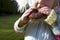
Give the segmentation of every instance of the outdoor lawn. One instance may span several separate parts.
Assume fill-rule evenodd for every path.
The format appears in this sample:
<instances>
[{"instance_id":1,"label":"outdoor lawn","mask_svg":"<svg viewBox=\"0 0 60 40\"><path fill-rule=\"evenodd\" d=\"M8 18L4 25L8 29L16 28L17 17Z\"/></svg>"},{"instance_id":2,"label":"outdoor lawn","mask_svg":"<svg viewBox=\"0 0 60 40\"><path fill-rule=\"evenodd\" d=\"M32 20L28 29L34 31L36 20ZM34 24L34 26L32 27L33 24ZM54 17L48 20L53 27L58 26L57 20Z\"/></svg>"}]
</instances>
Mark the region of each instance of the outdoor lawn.
<instances>
[{"instance_id":1,"label":"outdoor lawn","mask_svg":"<svg viewBox=\"0 0 60 40\"><path fill-rule=\"evenodd\" d=\"M0 16L0 40L23 40L24 38L24 34L20 34L22 35L15 33L15 32L13 28L14 22L20 17L20 13L19 15L10 15L4 16Z\"/></svg>"}]
</instances>

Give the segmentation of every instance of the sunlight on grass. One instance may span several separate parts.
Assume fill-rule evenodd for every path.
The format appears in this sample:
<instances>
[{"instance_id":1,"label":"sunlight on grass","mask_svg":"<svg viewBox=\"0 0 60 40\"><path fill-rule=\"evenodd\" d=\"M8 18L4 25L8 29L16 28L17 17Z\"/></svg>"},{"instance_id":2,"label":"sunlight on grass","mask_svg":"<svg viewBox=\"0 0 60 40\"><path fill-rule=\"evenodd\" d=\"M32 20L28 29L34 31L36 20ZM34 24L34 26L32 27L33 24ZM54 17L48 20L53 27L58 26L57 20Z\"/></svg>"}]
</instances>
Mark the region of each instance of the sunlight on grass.
<instances>
[{"instance_id":1,"label":"sunlight on grass","mask_svg":"<svg viewBox=\"0 0 60 40\"><path fill-rule=\"evenodd\" d=\"M6 15L8 16L0 16L0 40L23 40L24 38L24 34L19 34L15 33L14 29L13 28L14 22L21 16L19 15L8 15L10 16Z\"/></svg>"},{"instance_id":2,"label":"sunlight on grass","mask_svg":"<svg viewBox=\"0 0 60 40\"><path fill-rule=\"evenodd\" d=\"M2 29L0 29L0 39L7 40L18 40L22 39L23 40L23 38L24 34L20 35L21 34L16 34L14 31L14 30Z\"/></svg>"}]
</instances>

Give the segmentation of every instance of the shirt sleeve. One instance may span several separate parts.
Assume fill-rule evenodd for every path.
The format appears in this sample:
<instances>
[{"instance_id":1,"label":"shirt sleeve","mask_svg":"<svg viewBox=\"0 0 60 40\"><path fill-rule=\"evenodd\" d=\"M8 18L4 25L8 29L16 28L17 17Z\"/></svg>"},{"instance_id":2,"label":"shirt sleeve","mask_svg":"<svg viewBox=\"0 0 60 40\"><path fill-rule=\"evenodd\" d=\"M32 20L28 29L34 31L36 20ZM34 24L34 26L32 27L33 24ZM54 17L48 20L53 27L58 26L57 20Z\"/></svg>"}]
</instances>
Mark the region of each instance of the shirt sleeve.
<instances>
[{"instance_id":1,"label":"shirt sleeve","mask_svg":"<svg viewBox=\"0 0 60 40\"><path fill-rule=\"evenodd\" d=\"M21 20L20 17L14 24L14 28L15 32L20 33L24 32L25 28L27 24L26 24L21 27L18 26L18 25Z\"/></svg>"},{"instance_id":2,"label":"shirt sleeve","mask_svg":"<svg viewBox=\"0 0 60 40\"><path fill-rule=\"evenodd\" d=\"M51 25L56 21L57 17L57 15L55 11L54 10L53 8L50 14L44 21L50 25Z\"/></svg>"}]
</instances>

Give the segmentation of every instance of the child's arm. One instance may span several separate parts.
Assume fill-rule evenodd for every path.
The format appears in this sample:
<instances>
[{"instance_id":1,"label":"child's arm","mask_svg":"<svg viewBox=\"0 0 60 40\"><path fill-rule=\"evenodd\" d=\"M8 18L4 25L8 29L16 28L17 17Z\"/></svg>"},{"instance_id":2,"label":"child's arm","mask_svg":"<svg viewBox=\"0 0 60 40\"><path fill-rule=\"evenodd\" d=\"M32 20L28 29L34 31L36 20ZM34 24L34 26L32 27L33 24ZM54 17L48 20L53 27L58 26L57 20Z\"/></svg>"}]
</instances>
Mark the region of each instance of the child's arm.
<instances>
[{"instance_id":1,"label":"child's arm","mask_svg":"<svg viewBox=\"0 0 60 40\"><path fill-rule=\"evenodd\" d=\"M17 32L22 33L24 30L26 26L29 21L29 16L31 13L33 9L32 8L28 8L30 9L27 9L19 19L15 22L14 26L14 30Z\"/></svg>"},{"instance_id":2,"label":"child's arm","mask_svg":"<svg viewBox=\"0 0 60 40\"><path fill-rule=\"evenodd\" d=\"M23 33L27 24L24 24L21 19L20 17L14 24L14 29L16 33ZM20 24L19 25L19 23L20 23ZM20 25L21 25L21 26L20 27Z\"/></svg>"},{"instance_id":3,"label":"child's arm","mask_svg":"<svg viewBox=\"0 0 60 40\"><path fill-rule=\"evenodd\" d=\"M50 25L51 25L56 21L57 17L57 16L56 12L52 9L52 10L49 15L45 20L45 22L49 24Z\"/></svg>"}]
</instances>

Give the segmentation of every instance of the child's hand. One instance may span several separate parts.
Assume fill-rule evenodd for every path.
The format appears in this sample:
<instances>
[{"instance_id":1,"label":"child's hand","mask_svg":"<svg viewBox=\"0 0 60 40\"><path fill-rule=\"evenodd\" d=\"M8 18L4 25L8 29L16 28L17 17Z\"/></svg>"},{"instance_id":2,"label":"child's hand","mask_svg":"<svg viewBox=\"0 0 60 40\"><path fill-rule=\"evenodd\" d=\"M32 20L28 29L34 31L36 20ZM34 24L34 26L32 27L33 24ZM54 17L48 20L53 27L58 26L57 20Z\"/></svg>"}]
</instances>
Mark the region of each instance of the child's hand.
<instances>
[{"instance_id":1,"label":"child's hand","mask_svg":"<svg viewBox=\"0 0 60 40\"><path fill-rule=\"evenodd\" d=\"M28 22L30 18L29 17L32 12L34 12L34 8L35 10L37 6L37 1L34 5L24 12L25 13L21 16L21 20L25 23L27 23Z\"/></svg>"},{"instance_id":2,"label":"child's hand","mask_svg":"<svg viewBox=\"0 0 60 40\"><path fill-rule=\"evenodd\" d=\"M29 20L29 15L31 14L32 10L30 7L29 9L25 11L23 15L21 16L21 20L25 23L27 23Z\"/></svg>"},{"instance_id":3,"label":"child's hand","mask_svg":"<svg viewBox=\"0 0 60 40\"><path fill-rule=\"evenodd\" d=\"M29 15L34 11L34 8L30 8L28 9L27 9L21 17L21 19L20 17L19 27L21 27L28 22L30 18L29 19Z\"/></svg>"},{"instance_id":4,"label":"child's hand","mask_svg":"<svg viewBox=\"0 0 60 40\"><path fill-rule=\"evenodd\" d=\"M39 13L46 14L44 15L49 15L51 11L51 9L47 7L43 7L39 9L38 8Z\"/></svg>"}]
</instances>

